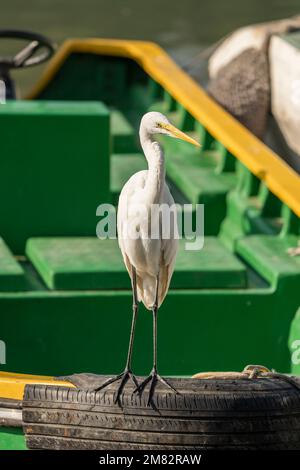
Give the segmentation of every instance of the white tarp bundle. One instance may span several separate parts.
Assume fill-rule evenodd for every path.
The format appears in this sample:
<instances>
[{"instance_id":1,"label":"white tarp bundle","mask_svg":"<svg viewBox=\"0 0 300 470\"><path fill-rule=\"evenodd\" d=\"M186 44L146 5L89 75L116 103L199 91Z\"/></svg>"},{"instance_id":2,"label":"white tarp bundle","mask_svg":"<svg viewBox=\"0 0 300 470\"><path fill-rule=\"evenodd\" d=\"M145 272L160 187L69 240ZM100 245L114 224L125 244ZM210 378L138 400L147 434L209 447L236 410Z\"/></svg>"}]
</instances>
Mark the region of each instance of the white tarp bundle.
<instances>
[{"instance_id":1,"label":"white tarp bundle","mask_svg":"<svg viewBox=\"0 0 300 470\"><path fill-rule=\"evenodd\" d=\"M292 18L244 27L239 29L226 38L210 57L209 64L209 73L210 81L207 89L217 101L258 137L262 138L266 129L267 117L271 107L271 92L269 62L269 47L271 37L300 28L300 15ZM289 73L285 67L285 74Z\"/></svg>"}]
</instances>

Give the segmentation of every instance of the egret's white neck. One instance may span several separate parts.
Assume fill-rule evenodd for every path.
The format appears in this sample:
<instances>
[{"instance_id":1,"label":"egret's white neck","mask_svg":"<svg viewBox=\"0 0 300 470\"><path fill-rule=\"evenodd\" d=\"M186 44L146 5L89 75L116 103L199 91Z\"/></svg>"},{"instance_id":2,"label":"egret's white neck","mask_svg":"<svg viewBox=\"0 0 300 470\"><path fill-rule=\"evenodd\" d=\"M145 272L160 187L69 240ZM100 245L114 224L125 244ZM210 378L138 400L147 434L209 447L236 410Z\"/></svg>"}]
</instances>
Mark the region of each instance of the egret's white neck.
<instances>
[{"instance_id":1,"label":"egret's white neck","mask_svg":"<svg viewBox=\"0 0 300 470\"><path fill-rule=\"evenodd\" d=\"M148 132L145 128L141 127L140 130L140 137L141 145L148 163L148 174L145 189L152 203L159 203L160 197L163 190L164 185L165 181L165 167L163 151L159 143L154 140L153 135Z\"/></svg>"}]
</instances>

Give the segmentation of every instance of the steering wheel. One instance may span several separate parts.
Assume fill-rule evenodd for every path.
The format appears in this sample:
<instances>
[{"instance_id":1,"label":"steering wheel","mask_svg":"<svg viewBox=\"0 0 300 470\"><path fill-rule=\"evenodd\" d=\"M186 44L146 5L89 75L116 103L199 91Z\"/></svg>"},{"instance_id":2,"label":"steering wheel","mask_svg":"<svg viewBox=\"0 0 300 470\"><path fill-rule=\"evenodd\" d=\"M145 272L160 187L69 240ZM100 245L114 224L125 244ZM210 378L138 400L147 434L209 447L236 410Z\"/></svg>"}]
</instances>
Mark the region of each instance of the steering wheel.
<instances>
[{"instance_id":1,"label":"steering wheel","mask_svg":"<svg viewBox=\"0 0 300 470\"><path fill-rule=\"evenodd\" d=\"M25 68L43 63L51 57L55 50L55 46L53 42L44 36L39 34L27 31L9 30L0 30L0 39L3 38L19 40L24 40L29 43L19 51L15 56L7 57L0 57L0 93L4 91L4 99L15 98L15 90L14 83L10 76L10 70L15 69Z\"/></svg>"}]
</instances>

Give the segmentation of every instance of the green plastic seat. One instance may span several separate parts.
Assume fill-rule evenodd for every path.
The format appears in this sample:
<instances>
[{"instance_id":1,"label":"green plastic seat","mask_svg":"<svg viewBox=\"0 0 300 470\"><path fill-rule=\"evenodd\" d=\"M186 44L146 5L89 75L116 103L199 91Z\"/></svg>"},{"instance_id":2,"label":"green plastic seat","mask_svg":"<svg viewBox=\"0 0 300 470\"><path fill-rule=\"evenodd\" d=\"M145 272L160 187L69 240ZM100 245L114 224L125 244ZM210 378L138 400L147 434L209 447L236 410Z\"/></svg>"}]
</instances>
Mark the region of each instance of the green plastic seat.
<instances>
[{"instance_id":1,"label":"green plastic seat","mask_svg":"<svg viewBox=\"0 0 300 470\"><path fill-rule=\"evenodd\" d=\"M117 240L99 240L95 238L84 237L80 238L67 238L35 238L28 240L26 247L26 255L42 278L49 289L61 289L65 290L84 289L130 289L130 281L124 266ZM185 240L180 240L180 248L176 264L176 269L172 281L172 288L241 288L246 286L246 270L242 263L232 254L214 237L207 237L202 251L184 251Z\"/></svg>"},{"instance_id":2,"label":"green plastic seat","mask_svg":"<svg viewBox=\"0 0 300 470\"><path fill-rule=\"evenodd\" d=\"M226 217L223 222L221 227L220 234L222 240L227 247L234 251L235 240L244 236L253 234L276 235L280 233L282 226L282 210L283 212L282 202L273 194L268 189L264 184L242 164L238 161L237 166L237 186L227 195L227 206Z\"/></svg>"},{"instance_id":3,"label":"green plastic seat","mask_svg":"<svg viewBox=\"0 0 300 470\"><path fill-rule=\"evenodd\" d=\"M26 284L25 273L22 267L17 261L1 237L0 240L0 292L11 291L16 291L14 292L22 291L26 289Z\"/></svg>"},{"instance_id":4,"label":"green plastic seat","mask_svg":"<svg viewBox=\"0 0 300 470\"><path fill-rule=\"evenodd\" d=\"M170 178L187 198L190 202L195 204L200 203L212 202L212 199L223 199L236 182L236 178L235 174L230 172L221 174L214 172L218 159L218 154L216 151L208 150L199 154L199 150L189 144L182 142L166 142L166 161L167 173Z\"/></svg>"},{"instance_id":5,"label":"green plastic seat","mask_svg":"<svg viewBox=\"0 0 300 470\"><path fill-rule=\"evenodd\" d=\"M147 169L147 163L145 158L142 154L138 153L134 154L133 153L129 154L115 154L111 155L110 160L110 190L112 195L113 203L117 205L118 198L121 191L124 185L131 176L135 173L139 171Z\"/></svg>"},{"instance_id":6,"label":"green plastic seat","mask_svg":"<svg viewBox=\"0 0 300 470\"><path fill-rule=\"evenodd\" d=\"M206 235L216 235L219 231L221 223L226 213L226 197L228 193L234 186L236 182L236 174L232 172L217 173L216 169L218 164L218 152L211 150L202 151L199 155L199 151L189 144L181 143L175 147L173 142L167 143L165 153L167 174L173 184L177 187L190 203L195 204L205 204L205 231Z\"/></svg>"},{"instance_id":7,"label":"green plastic seat","mask_svg":"<svg viewBox=\"0 0 300 470\"><path fill-rule=\"evenodd\" d=\"M110 114L110 121L111 129L113 140L113 151L116 153L128 153L133 152L137 150L137 143L135 130L128 120L126 118L123 113L118 110L112 110Z\"/></svg>"},{"instance_id":8,"label":"green plastic seat","mask_svg":"<svg viewBox=\"0 0 300 470\"><path fill-rule=\"evenodd\" d=\"M236 256L226 249L217 237L205 237L204 246L202 250L198 251L186 251L185 246L186 240L180 240L180 247L177 257L175 270L171 284L171 288L216 288L224 289L235 288L243 288L247 287L247 280L246 269L242 262L240 262Z\"/></svg>"},{"instance_id":9,"label":"green plastic seat","mask_svg":"<svg viewBox=\"0 0 300 470\"><path fill-rule=\"evenodd\" d=\"M276 285L280 278L294 276L300 277L300 257L293 257L288 254L288 249L297 246L299 237L295 235L288 235L283 237L268 235L253 235L237 240L236 245L236 252L254 269L265 279L272 285Z\"/></svg>"}]
</instances>

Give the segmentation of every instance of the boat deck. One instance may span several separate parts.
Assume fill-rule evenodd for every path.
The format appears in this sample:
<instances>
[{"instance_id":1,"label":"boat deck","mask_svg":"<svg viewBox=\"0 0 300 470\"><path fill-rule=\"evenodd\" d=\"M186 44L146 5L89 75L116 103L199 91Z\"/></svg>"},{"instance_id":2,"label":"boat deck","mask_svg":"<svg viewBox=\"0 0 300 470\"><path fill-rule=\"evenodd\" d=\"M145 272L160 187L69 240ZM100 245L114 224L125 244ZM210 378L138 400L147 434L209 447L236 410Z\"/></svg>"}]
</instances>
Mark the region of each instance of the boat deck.
<instances>
[{"instance_id":1,"label":"boat deck","mask_svg":"<svg viewBox=\"0 0 300 470\"><path fill-rule=\"evenodd\" d=\"M1 335L6 342L8 362L4 369L41 374L65 374L77 371L91 371L105 374L122 368L130 322L131 304L130 282L123 265L116 240L97 240L94 234L97 222L96 209L100 203L116 203L122 186L131 174L146 167L138 142L138 124L142 113L151 110L162 111L179 127L199 140L203 147L199 150L167 138L163 140L169 184L178 204L205 204L205 241L203 250L197 252L180 250L169 296L161 308L159 345L162 371L172 375L191 374L200 370L240 369L247 363L263 363L284 372L297 372L297 365L292 364L288 341L295 336L290 327L299 306L300 261L287 253L288 248L297 246L299 235L300 195L300 177L266 147L216 104L155 45L128 41L87 40L69 42L59 51L28 101L10 103L0 110L0 122L6 136L2 150L8 157L0 177L0 196L7 203L1 206L0 285ZM144 311L136 342L135 367L141 375L147 373L151 358L151 317Z\"/></svg>"}]
</instances>

